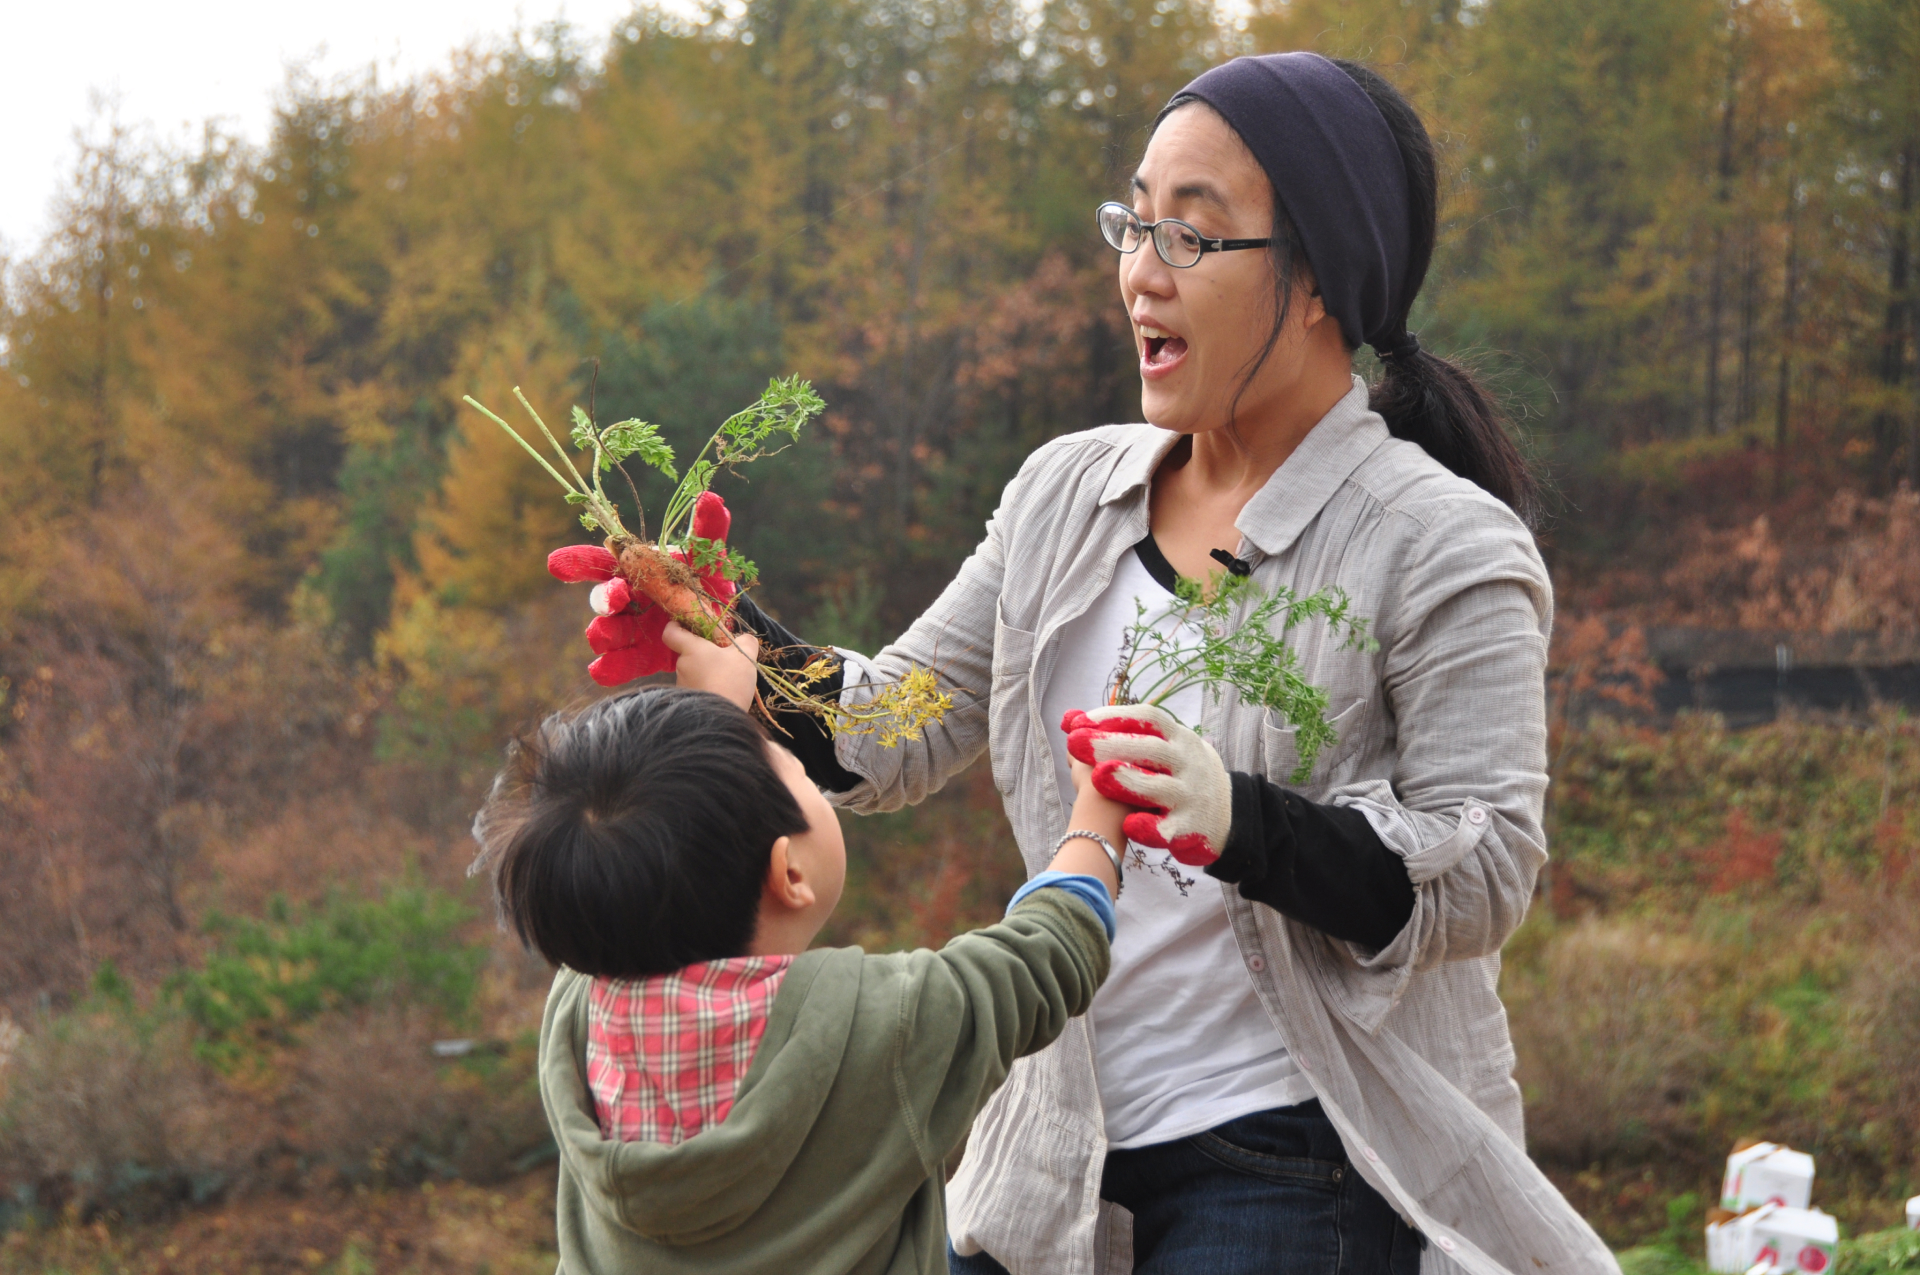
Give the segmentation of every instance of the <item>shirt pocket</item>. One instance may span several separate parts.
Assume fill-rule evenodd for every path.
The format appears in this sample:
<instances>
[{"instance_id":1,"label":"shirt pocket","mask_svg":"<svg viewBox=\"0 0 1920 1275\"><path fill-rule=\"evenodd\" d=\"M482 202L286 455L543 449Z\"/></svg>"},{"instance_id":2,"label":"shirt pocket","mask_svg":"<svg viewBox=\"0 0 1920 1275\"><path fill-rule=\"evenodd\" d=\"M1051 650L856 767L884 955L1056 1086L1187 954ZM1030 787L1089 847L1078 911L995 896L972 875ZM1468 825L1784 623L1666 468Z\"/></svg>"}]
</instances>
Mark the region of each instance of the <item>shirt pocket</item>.
<instances>
[{"instance_id":1,"label":"shirt pocket","mask_svg":"<svg viewBox=\"0 0 1920 1275\"><path fill-rule=\"evenodd\" d=\"M1296 784L1292 776L1300 761L1297 745L1297 727L1271 710L1266 710L1262 717L1262 742L1266 776L1271 782L1282 786L1309 789L1324 786L1336 768L1357 750L1363 738L1363 728L1366 723L1368 699L1357 698L1329 720L1336 733L1336 741L1323 748L1315 760L1312 774L1304 785Z\"/></svg>"},{"instance_id":2,"label":"shirt pocket","mask_svg":"<svg viewBox=\"0 0 1920 1275\"><path fill-rule=\"evenodd\" d=\"M1005 624L996 612L989 711L989 753L994 784L1003 796L1011 795L1025 765L1029 734L1032 664L1036 634Z\"/></svg>"}]
</instances>

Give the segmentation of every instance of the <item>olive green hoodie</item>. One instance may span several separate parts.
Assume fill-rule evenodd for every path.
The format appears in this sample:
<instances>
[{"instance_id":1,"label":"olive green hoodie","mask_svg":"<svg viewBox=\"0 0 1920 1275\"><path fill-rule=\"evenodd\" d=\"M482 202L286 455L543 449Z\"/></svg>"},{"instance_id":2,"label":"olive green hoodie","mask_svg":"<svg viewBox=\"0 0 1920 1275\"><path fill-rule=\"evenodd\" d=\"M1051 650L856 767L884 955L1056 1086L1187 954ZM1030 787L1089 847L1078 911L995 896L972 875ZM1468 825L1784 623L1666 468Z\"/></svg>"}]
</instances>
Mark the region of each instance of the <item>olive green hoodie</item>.
<instances>
[{"instance_id":1,"label":"olive green hoodie","mask_svg":"<svg viewBox=\"0 0 1920 1275\"><path fill-rule=\"evenodd\" d=\"M550 992L541 1034L540 1090L560 1153L557 1208L561 1271L567 1275L858 1273L862 1275L938 1275L946 1270L942 1165L1017 1058L1045 1047L1088 1005L1110 966L1106 933L1094 910L1062 889L1041 889L1026 898L998 925L960 936L941 949L870 957L857 948L811 950L795 960L775 997L761 1042L726 1120L677 1145L602 1138L585 1078L590 978L563 969Z\"/></svg>"}]
</instances>

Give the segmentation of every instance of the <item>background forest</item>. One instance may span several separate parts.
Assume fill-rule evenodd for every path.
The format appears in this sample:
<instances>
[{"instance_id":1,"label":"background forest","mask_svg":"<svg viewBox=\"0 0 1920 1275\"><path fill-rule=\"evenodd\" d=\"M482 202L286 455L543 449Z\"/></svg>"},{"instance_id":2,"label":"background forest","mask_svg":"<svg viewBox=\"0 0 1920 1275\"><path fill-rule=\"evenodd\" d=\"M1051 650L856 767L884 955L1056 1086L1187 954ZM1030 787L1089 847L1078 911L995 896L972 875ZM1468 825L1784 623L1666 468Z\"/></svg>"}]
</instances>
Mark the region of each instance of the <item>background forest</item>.
<instances>
[{"instance_id":1,"label":"background forest","mask_svg":"<svg viewBox=\"0 0 1920 1275\"><path fill-rule=\"evenodd\" d=\"M584 536L535 469L461 395L646 416L682 446L788 371L812 378L831 408L815 438L722 487L769 608L810 639L874 649L920 610L973 545L1005 479L1039 442L1137 411L1133 357L1092 208L1119 193L1158 106L1194 73L1236 52L1308 49L1374 61L1419 104L1444 156L1443 245L1415 323L1425 344L1469 358L1497 388L1556 492L1544 539L1562 597L1554 666L1555 864L1509 957L1507 983L1535 1154L1612 1241L1693 1249L1718 1158L1743 1133L1791 1141L1820 1157L1819 1201L1856 1233L1886 1226L1920 1183L1920 729L1892 709L1852 723L1789 719L1735 734L1707 715L1651 722L1646 625L1909 638L1920 631L1920 261L1920 2L1901 0L1266 0L1228 17L1198 0L755 0L697 22L640 9L603 44L555 26L475 50L422 83L289 81L272 142L256 150L213 132L186 154L101 119L44 248L7 266L0 358L0 1225L12 1269L550 1269L551 1173L529 1062L547 971L494 933L464 830L509 734L547 708L587 697L584 599L546 577L545 552ZM973 774L916 812L850 823L854 884L832 938L877 947L933 942L996 913L1019 875L990 782Z\"/></svg>"}]
</instances>

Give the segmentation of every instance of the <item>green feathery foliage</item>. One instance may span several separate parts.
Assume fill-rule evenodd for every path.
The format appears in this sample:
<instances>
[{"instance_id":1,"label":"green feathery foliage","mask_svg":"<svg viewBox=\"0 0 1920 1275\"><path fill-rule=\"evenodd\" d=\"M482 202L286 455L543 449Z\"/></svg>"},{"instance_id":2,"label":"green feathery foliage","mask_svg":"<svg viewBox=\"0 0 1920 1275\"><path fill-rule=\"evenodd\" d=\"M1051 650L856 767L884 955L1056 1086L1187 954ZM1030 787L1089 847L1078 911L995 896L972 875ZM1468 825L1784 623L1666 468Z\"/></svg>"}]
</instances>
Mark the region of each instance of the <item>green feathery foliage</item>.
<instances>
[{"instance_id":1,"label":"green feathery foliage","mask_svg":"<svg viewBox=\"0 0 1920 1275\"><path fill-rule=\"evenodd\" d=\"M1335 586L1304 596L1284 587L1267 594L1248 576L1215 571L1205 584L1185 577L1177 580L1175 600L1157 612L1138 602L1135 623L1124 632L1121 660L1112 684L1112 702L1164 705L1176 692L1202 684L1216 699L1229 688L1249 705L1274 710L1295 726L1299 764L1291 776L1293 783L1305 783L1320 753L1338 738L1327 717L1328 694L1302 677L1298 653L1286 640L1294 627L1316 617L1343 639L1342 648L1376 649L1365 619L1352 616L1349 596Z\"/></svg>"}]
</instances>

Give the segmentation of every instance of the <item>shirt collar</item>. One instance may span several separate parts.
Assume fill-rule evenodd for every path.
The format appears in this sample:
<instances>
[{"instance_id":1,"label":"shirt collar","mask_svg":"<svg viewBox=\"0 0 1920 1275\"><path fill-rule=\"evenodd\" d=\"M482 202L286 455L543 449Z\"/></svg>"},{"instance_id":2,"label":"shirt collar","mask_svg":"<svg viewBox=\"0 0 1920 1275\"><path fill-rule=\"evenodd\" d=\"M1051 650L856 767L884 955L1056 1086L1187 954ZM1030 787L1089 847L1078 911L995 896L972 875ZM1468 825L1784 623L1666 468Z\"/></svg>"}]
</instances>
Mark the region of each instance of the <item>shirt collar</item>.
<instances>
[{"instance_id":1,"label":"shirt collar","mask_svg":"<svg viewBox=\"0 0 1920 1275\"><path fill-rule=\"evenodd\" d=\"M1351 388L1309 432L1303 441L1240 513L1236 525L1245 538L1269 556L1285 551L1367 456L1390 436L1384 421L1368 407L1369 391L1364 379L1354 375ZM1101 505L1112 504L1146 487L1162 460L1181 437L1169 431L1149 428L1127 444L1112 471L1101 496Z\"/></svg>"},{"instance_id":2,"label":"shirt collar","mask_svg":"<svg viewBox=\"0 0 1920 1275\"><path fill-rule=\"evenodd\" d=\"M1351 389L1330 409L1268 481L1245 505L1235 523L1245 538L1270 557L1288 549L1366 457L1389 439L1390 433L1383 419L1369 408L1369 389L1364 380L1354 375Z\"/></svg>"},{"instance_id":3,"label":"shirt collar","mask_svg":"<svg viewBox=\"0 0 1920 1275\"><path fill-rule=\"evenodd\" d=\"M1160 463L1182 436L1173 432L1148 425L1124 446L1101 495L1100 504L1107 505L1126 498L1149 484Z\"/></svg>"}]
</instances>

